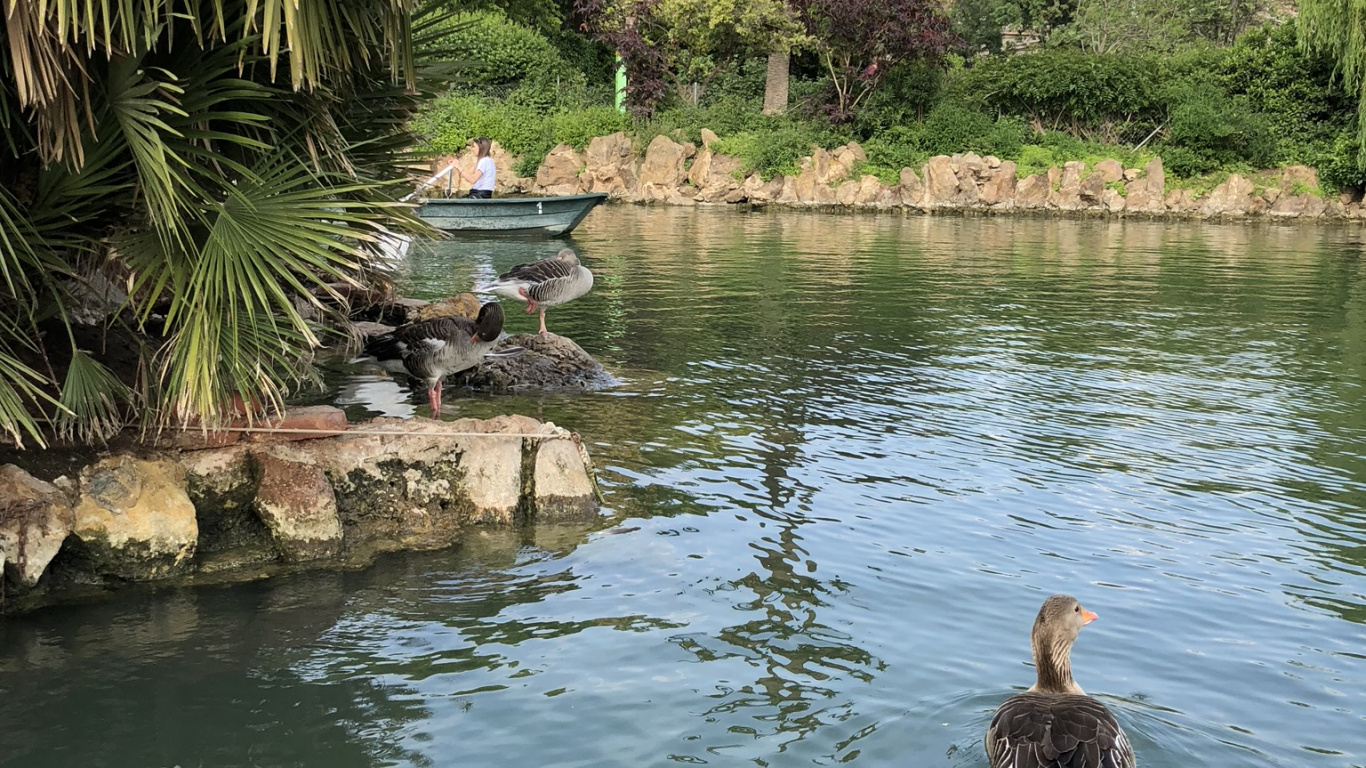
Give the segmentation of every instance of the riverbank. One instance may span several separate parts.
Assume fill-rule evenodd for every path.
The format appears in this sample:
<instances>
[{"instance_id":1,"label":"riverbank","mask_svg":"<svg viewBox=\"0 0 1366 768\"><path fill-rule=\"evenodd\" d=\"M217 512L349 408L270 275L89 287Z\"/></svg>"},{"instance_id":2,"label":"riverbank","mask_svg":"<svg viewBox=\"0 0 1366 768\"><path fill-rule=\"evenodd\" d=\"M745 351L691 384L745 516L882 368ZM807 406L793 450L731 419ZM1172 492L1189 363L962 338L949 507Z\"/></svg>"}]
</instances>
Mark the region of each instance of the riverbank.
<instances>
[{"instance_id":1,"label":"riverbank","mask_svg":"<svg viewBox=\"0 0 1366 768\"><path fill-rule=\"evenodd\" d=\"M441 549L458 543L468 531L480 527L595 519L600 505L591 460L577 434L526 416L505 416L483 420L377 419L349 425L343 412L330 406L295 409L277 421L235 431L182 433L154 448L144 444L119 446L63 469L71 474L41 478L14 464L0 466L0 562L8 611L21 611L134 582L193 583L249 580L300 567L357 567L384 551Z\"/></svg>"},{"instance_id":2,"label":"riverbank","mask_svg":"<svg viewBox=\"0 0 1366 768\"><path fill-rule=\"evenodd\" d=\"M631 137L623 132L592 139L583 152L562 144L549 152L534 176L515 176L517 159L495 146L499 194L566 195L600 191L622 202L677 205L752 205L800 208L827 207L935 212L965 211L1059 213L1116 217L1133 216L1190 219L1366 219L1366 208L1356 196L1324 193L1314 169L1301 165L1245 176L1236 173L1207 191L1170 184L1160 157L1139 168L1127 168L1114 159L1088 164L1078 160L1024 175L1015 162L971 153L934 157L918 168L903 168L895 184L858 170L868 157L855 141L829 151L817 148L801 161L799 174L766 178L756 172L746 173L742 160L712 150L717 135L704 129L701 146L656 135L642 154L636 151ZM452 158L439 158L432 168L444 168Z\"/></svg>"}]
</instances>

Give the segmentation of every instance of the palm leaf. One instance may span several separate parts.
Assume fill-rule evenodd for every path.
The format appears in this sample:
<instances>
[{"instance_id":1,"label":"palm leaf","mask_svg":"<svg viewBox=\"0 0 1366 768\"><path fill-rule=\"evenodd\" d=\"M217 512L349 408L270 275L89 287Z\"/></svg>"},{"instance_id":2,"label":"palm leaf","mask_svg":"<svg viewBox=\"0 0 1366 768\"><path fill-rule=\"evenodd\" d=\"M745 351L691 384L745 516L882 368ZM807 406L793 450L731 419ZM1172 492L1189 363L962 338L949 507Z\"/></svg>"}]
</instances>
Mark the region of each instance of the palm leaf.
<instances>
[{"instance_id":1,"label":"palm leaf","mask_svg":"<svg viewBox=\"0 0 1366 768\"><path fill-rule=\"evenodd\" d=\"M125 426L128 407L133 401L132 392L106 367L93 359L84 351L73 347L72 356L60 394L59 402L62 407L55 422L59 437L84 441L106 440Z\"/></svg>"}]
</instances>

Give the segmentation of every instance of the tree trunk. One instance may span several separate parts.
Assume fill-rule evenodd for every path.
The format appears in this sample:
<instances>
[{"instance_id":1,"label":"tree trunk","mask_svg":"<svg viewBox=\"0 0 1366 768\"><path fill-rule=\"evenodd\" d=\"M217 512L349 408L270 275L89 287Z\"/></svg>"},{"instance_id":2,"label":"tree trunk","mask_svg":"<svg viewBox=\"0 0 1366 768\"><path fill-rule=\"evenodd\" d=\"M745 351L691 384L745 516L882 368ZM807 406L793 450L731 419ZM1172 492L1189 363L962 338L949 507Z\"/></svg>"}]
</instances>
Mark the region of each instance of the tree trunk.
<instances>
[{"instance_id":1,"label":"tree trunk","mask_svg":"<svg viewBox=\"0 0 1366 768\"><path fill-rule=\"evenodd\" d=\"M780 114L786 111L789 88L789 67L790 59L789 54L786 50L771 52L768 57L764 102L762 112L766 115Z\"/></svg>"}]
</instances>

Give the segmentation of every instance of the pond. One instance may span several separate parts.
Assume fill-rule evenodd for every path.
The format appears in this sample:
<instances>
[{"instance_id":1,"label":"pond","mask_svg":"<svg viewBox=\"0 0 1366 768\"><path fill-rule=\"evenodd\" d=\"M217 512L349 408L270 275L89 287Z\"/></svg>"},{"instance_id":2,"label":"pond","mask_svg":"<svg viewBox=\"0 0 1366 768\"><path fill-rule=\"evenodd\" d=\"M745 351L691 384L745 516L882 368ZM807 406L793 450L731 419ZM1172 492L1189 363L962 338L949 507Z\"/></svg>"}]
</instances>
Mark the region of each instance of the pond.
<instances>
[{"instance_id":1,"label":"pond","mask_svg":"<svg viewBox=\"0 0 1366 768\"><path fill-rule=\"evenodd\" d=\"M592 294L548 313L549 329L573 338L622 379L620 387L592 394L493 396L446 390L452 416L524 413L582 432L598 467L607 505L601 526L479 532L455 551L387 556L365 571L308 573L213 590L128 590L111 600L0 619L0 766L602 766L733 765L986 766L981 739L995 706L1033 680L1027 633L1044 596L1066 591L1101 616L1080 635L1072 660L1079 684L1108 704L1131 735L1141 766L1366 766L1366 252L1361 228L699 210L611 206L595 211L569 242L598 277ZM521 261L553 255L563 242L458 240L418 250L399 270L400 291L427 299L450 295ZM327 389L302 399L341 403L353 416L426 414L425 395L363 363L330 360ZM509 304L508 331L535 331L536 320Z\"/></svg>"}]
</instances>

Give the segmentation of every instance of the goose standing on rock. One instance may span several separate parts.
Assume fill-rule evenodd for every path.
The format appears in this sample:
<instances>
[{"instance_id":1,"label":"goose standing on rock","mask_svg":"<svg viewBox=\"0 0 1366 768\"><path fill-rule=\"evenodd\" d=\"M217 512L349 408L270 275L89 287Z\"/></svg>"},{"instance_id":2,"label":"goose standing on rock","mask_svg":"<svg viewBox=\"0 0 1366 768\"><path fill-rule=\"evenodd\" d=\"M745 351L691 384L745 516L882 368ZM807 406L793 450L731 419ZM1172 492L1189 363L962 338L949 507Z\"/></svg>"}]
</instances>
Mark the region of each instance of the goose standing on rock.
<instances>
[{"instance_id":1,"label":"goose standing on rock","mask_svg":"<svg viewBox=\"0 0 1366 768\"><path fill-rule=\"evenodd\" d=\"M500 304L490 301L481 307L475 320L460 316L448 316L411 323L367 342L363 353L377 359L383 366L392 370L401 367L426 384L429 404L433 419L440 413L442 382L445 376L473 367L487 356L512 356L525 351L520 346L494 355L489 353L502 332L504 314Z\"/></svg>"},{"instance_id":2,"label":"goose standing on rock","mask_svg":"<svg viewBox=\"0 0 1366 768\"><path fill-rule=\"evenodd\" d=\"M540 309L540 334L546 335L545 313L548 308L566 303L584 295L593 287L594 278L592 272L581 265L575 252L569 248L563 248L555 257L515 266L492 283L476 288L476 292L491 293L527 303L526 313L530 314Z\"/></svg>"},{"instance_id":3,"label":"goose standing on rock","mask_svg":"<svg viewBox=\"0 0 1366 768\"><path fill-rule=\"evenodd\" d=\"M1134 768L1135 760L1129 740L1109 710L1099 701L1087 695L1074 681L1071 674L1070 651L1081 627L1095 620L1097 615L1083 608L1074 597L1055 594L1043 603L1032 629L1031 642L1037 681L1029 690L1007 699L994 715L986 735L985 746L991 768Z\"/></svg>"}]
</instances>

